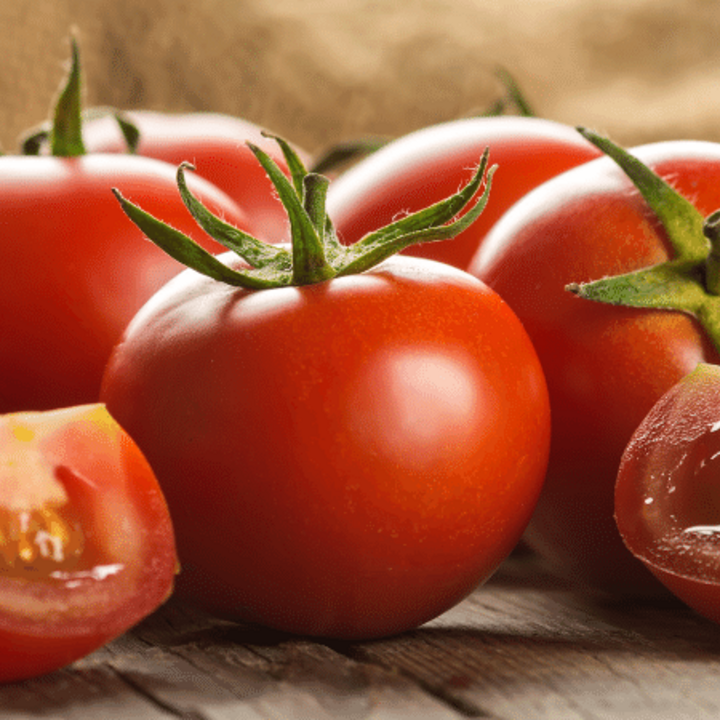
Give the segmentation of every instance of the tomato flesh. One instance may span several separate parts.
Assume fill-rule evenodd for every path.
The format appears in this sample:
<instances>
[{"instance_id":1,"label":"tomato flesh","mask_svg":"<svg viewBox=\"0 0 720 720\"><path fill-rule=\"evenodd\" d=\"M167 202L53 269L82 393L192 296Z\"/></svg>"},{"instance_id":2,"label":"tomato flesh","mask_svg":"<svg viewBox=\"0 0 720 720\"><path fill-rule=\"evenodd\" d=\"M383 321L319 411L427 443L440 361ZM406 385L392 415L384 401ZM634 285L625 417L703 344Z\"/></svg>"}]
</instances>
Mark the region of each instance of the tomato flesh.
<instances>
[{"instance_id":1,"label":"tomato flesh","mask_svg":"<svg viewBox=\"0 0 720 720\"><path fill-rule=\"evenodd\" d=\"M93 651L138 622L168 597L173 585L177 562L169 513L155 477L137 447L115 423L101 404L40 413L17 413L0 417L0 646L0 682L33 677L61 667Z\"/></svg>"},{"instance_id":2,"label":"tomato flesh","mask_svg":"<svg viewBox=\"0 0 720 720\"><path fill-rule=\"evenodd\" d=\"M720 433L720 366L700 365L697 369L666 393L651 410L635 432L622 458L615 489L615 515L619 530L628 548L672 591L697 611L716 622L720 622Z\"/></svg>"}]
</instances>

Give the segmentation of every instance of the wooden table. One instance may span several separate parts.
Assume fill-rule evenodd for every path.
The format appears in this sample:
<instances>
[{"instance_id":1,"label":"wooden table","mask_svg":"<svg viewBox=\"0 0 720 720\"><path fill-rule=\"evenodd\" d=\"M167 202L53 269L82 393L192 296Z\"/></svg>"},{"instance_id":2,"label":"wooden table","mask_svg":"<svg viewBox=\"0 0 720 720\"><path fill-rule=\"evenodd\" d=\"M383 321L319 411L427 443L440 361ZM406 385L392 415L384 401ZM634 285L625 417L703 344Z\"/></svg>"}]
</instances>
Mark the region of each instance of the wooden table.
<instances>
[{"instance_id":1,"label":"wooden table","mask_svg":"<svg viewBox=\"0 0 720 720\"><path fill-rule=\"evenodd\" d=\"M461 718L583 720L689 720L720 717L720 627L702 619L671 598L629 603L609 602L586 597L541 571L532 557L512 557L490 582L448 613L414 632L383 640L363 643L316 642L252 626L226 622L200 614L173 600L128 634L67 669L30 681L0 687L0 718L60 720L263 720L324 720L330 718L353 720L457 720Z\"/></svg>"}]
</instances>

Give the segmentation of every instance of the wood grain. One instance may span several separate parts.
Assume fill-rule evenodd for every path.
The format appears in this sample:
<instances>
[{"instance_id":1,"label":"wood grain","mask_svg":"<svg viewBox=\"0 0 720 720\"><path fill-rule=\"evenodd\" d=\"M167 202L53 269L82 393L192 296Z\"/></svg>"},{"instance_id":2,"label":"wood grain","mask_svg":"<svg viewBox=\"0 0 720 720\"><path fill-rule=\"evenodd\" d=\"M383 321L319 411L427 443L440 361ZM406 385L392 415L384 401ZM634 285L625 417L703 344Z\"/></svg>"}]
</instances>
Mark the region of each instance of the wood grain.
<instances>
[{"instance_id":1,"label":"wood grain","mask_svg":"<svg viewBox=\"0 0 720 720\"><path fill-rule=\"evenodd\" d=\"M71 667L41 678L0 687L0 718L161 720L175 717L185 720L327 720L372 720L488 718L495 720L697 720L720 716L720 628L692 613L672 598L627 602L585 596L543 572L533 558L512 558L491 581L451 611L414 632L382 640L362 643L315 641L207 616L173 600L129 633Z\"/></svg>"}]
</instances>

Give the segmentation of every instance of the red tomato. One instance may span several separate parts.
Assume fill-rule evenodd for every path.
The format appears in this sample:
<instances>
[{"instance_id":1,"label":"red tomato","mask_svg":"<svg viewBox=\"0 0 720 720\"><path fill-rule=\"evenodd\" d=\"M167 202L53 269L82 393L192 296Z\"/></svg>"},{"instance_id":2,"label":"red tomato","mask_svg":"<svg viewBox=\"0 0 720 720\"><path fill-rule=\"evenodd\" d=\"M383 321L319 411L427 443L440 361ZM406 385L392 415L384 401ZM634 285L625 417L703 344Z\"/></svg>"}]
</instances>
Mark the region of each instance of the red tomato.
<instances>
[{"instance_id":1,"label":"red tomato","mask_svg":"<svg viewBox=\"0 0 720 720\"><path fill-rule=\"evenodd\" d=\"M549 414L545 384L535 352L519 322L503 301L475 278L448 266L416 258L394 257L365 272L301 286L251 291L231 287L188 270L170 282L135 317L112 355L103 382L102 396L110 411L138 442L158 475L174 517L182 569L177 592L211 610L297 633L348 638L374 637L410 629L449 608L489 576L517 542L532 512L544 475L548 447ZM222 261L240 268L239 260L229 253Z\"/></svg>"},{"instance_id":2,"label":"red tomato","mask_svg":"<svg viewBox=\"0 0 720 720\"><path fill-rule=\"evenodd\" d=\"M547 378L553 413L552 444L546 484L526 537L561 572L598 587L625 592L647 590L653 576L624 548L613 519L614 485L620 458L635 429L661 395L702 362L720 362L720 357L695 319L684 313L664 310L633 309L602 304L579 298L564 290L567 284L589 281L642 268L668 260L671 250L662 226L622 170L610 158L601 158L557 177L528 194L496 224L471 265L471 271L497 291L517 313L535 345ZM720 144L678 141L652 144L631 151L706 215L720 207Z\"/></svg>"},{"instance_id":3,"label":"red tomato","mask_svg":"<svg viewBox=\"0 0 720 720\"><path fill-rule=\"evenodd\" d=\"M166 161L176 166L187 161L194 165L198 174L222 189L243 208L247 215L246 230L255 236L269 242L288 242L288 222L286 213L275 192L272 184L245 143L249 140L267 152L288 176L289 172L285 159L276 142L264 136L260 127L248 121L223 114L202 112L179 114L135 110L122 113L139 129L140 137L136 153ZM83 138L87 152L124 152L127 148L115 118L106 116L87 120L83 125ZM301 152L302 160L308 160L307 156Z\"/></svg>"},{"instance_id":4,"label":"red tomato","mask_svg":"<svg viewBox=\"0 0 720 720\"><path fill-rule=\"evenodd\" d=\"M167 506L153 473L137 447L100 404L39 413L25 412L0 417L0 600L0 683L29 678L63 667L118 636L156 609L170 595L177 566L173 533Z\"/></svg>"},{"instance_id":5,"label":"red tomato","mask_svg":"<svg viewBox=\"0 0 720 720\"><path fill-rule=\"evenodd\" d=\"M504 116L461 119L425 128L393 141L346 171L331 184L328 194L327 208L341 240L346 244L354 243L367 233L387 224L406 213L419 210L450 195L469 179L484 148L490 146L490 159L500 167L493 180L492 196L482 216L470 227L451 241L410 246L404 253L442 261L465 270L489 229L509 207L533 188L555 175L601 155L600 151L569 126L537 118Z\"/></svg>"},{"instance_id":6,"label":"red tomato","mask_svg":"<svg viewBox=\"0 0 720 720\"><path fill-rule=\"evenodd\" d=\"M720 532L720 432L720 366L701 365L674 386L656 403L633 435L622 458L615 490L615 510L618 527L626 545L668 588L698 612L716 622L720 622L720 554L717 549Z\"/></svg>"},{"instance_id":7,"label":"red tomato","mask_svg":"<svg viewBox=\"0 0 720 720\"><path fill-rule=\"evenodd\" d=\"M0 412L49 409L97 401L102 371L115 342L139 307L182 266L144 238L141 232L129 223L110 190L115 185L171 223L183 228L204 246L216 252L224 249L199 229L178 196L174 167L150 158L114 155L90 155L74 158L5 156L0 158L0 250L3 259L0 284ZM191 177L195 189L221 214L242 228L246 221L244 214L225 194L201 178Z\"/></svg>"}]
</instances>

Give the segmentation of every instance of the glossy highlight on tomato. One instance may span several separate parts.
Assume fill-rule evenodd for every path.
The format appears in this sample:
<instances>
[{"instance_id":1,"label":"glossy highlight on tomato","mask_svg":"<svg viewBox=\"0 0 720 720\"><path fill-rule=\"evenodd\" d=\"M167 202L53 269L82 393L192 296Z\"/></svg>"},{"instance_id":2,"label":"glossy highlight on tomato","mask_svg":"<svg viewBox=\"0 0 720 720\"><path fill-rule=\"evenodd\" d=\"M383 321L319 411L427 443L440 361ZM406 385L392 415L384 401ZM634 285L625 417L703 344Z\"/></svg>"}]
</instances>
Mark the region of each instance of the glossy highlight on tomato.
<instances>
[{"instance_id":1,"label":"glossy highlight on tomato","mask_svg":"<svg viewBox=\"0 0 720 720\"><path fill-rule=\"evenodd\" d=\"M620 533L629 550L637 557L674 593L696 611L717 623L720 619L720 366L702 364L672 388L656 403L633 435L623 455L615 487L615 515Z\"/></svg>"},{"instance_id":2,"label":"glossy highlight on tomato","mask_svg":"<svg viewBox=\"0 0 720 720\"><path fill-rule=\"evenodd\" d=\"M0 252L3 258L0 281L0 412L53 409L97 401L103 369L113 346L134 314L154 292L183 267L147 240L138 229L128 223L110 190L114 185L153 210L166 221L184 229L206 248L219 252L224 249L199 228L177 194L175 167L154 159L125 155L88 155L76 157L27 157L6 155L0 158ZM201 177L191 177L192 186L217 212L242 228L247 217L227 195Z\"/></svg>"},{"instance_id":3,"label":"glossy highlight on tomato","mask_svg":"<svg viewBox=\"0 0 720 720\"><path fill-rule=\"evenodd\" d=\"M424 128L392 141L340 175L330 186L328 193L328 210L342 242L351 245L367 233L391 222L404 214L416 211L448 196L469 179L483 149L489 145L491 161L500 167L493 181L492 197L481 217L469 228L451 241L413 245L403 253L446 262L465 271L488 231L509 207L536 186L564 171L600 156L600 151L578 134L572 127L540 118L503 116L466 118Z\"/></svg>"},{"instance_id":4,"label":"glossy highlight on tomato","mask_svg":"<svg viewBox=\"0 0 720 720\"><path fill-rule=\"evenodd\" d=\"M263 129L250 121L224 114L207 112L173 113L137 109L122 112L122 116L134 125L139 133L136 154L162 160L176 166L184 162L192 163L199 175L221 189L241 207L246 215L245 229L255 236L268 242L287 242L289 238L287 215L269 180L247 146L247 142L252 142L265 150L285 173L289 175L287 164L276 143L263 134ZM126 152L127 147L117 122L112 115L86 119L83 126L83 134L86 150L91 153ZM297 152L307 161L308 155L296 148Z\"/></svg>"},{"instance_id":5,"label":"glossy highlight on tomato","mask_svg":"<svg viewBox=\"0 0 720 720\"><path fill-rule=\"evenodd\" d=\"M171 593L177 566L173 531L167 506L153 473L139 449L100 404L43 412L16 413L0 416L0 648L0 683L30 678L58 669L92 652L119 635L155 610Z\"/></svg>"},{"instance_id":6,"label":"glossy highlight on tomato","mask_svg":"<svg viewBox=\"0 0 720 720\"><path fill-rule=\"evenodd\" d=\"M547 379L553 412L551 453L545 486L525 538L557 571L587 586L617 593L654 592L660 585L623 544L614 521L614 487L621 456L633 433L655 402L701 362L720 363L720 356L698 322L687 313L605 305L574 296L565 287L645 268L667 261L673 254L663 227L623 171L609 158L600 158L557 177L528 194L496 224L471 265L471 271L498 292L520 317L539 355ZM645 145L630 151L669 183L706 217L720 206L720 145L711 142L675 141Z\"/></svg>"},{"instance_id":7,"label":"glossy highlight on tomato","mask_svg":"<svg viewBox=\"0 0 720 720\"><path fill-rule=\"evenodd\" d=\"M113 416L133 435L155 469L173 514L183 571L178 581L178 594L215 612L297 633L346 638L378 637L413 628L448 609L491 575L516 544L532 512L543 481L549 441L549 410L544 379L534 350L518 320L498 295L463 271L423 259L398 256L362 273L301 286L252 291L231 287L188 270L169 283L140 310L113 353L103 381L102 396ZM232 267L243 266L233 254L219 256Z\"/></svg>"}]
</instances>

